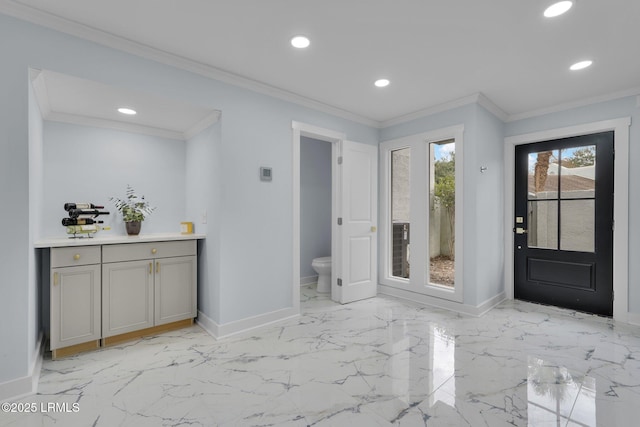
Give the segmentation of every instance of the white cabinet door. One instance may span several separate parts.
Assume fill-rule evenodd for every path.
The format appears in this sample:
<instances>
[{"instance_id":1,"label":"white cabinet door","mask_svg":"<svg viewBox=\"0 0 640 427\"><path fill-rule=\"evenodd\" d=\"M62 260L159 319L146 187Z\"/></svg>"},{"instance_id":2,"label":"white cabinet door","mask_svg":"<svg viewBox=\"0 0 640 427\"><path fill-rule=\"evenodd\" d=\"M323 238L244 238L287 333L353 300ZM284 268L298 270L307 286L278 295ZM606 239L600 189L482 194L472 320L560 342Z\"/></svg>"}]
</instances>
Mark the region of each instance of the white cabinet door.
<instances>
[{"instance_id":1,"label":"white cabinet door","mask_svg":"<svg viewBox=\"0 0 640 427\"><path fill-rule=\"evenodd\" d=\"M340 276L342 285L332 284L332 298L342 303L346 303L375 296L377 292L377 179L378 150L377 146L347 141L343 141L342 151L341 202L341 209L343 221L340 229L341 259Z\"/></svg>"},{"instance_id":2,"label":"white cabinet door","mask_svg":"<svg viewBox=\"0 0 640 427\"><path fill-rule=\"evenodd\" d=\"M51 298L50 305L51 315L50 346L52 350L100 339L101 330L100 307L100 290L101 286L100 279L100 264L71 267L52 268L51 283Z\"/></svg>"},{"instance_id":3,"label":"white cabinet door","mask_svg":"<svg viewBox=\"0 0 640 427\"><path fill-rule=\"evenodd\" d=\"M153 303L153 262L149 260L122 262L103 264L102 281L102 327L103 337L107 337L147 328L154 326Z\"/></svg>"},{"instance_id":4,"label":"white cabinet door","mask_svg":"<svg viewBox=\"0 0 640 427\"><path fill-rule=\"evenodd\" d=\"M187 256L185 257L165 258L155 260L155 325L163 324L196 317L196 256Z\"/></svg>"}]
</instances>

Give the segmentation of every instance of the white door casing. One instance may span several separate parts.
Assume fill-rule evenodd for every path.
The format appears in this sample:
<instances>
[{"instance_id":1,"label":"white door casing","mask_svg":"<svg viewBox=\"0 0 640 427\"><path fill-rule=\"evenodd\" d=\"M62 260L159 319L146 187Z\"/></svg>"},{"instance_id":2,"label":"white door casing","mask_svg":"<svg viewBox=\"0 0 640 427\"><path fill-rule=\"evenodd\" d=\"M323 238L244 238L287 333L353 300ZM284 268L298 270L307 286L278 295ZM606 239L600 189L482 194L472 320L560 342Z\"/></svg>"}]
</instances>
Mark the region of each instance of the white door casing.
<instances>
[{"instance_id":1,"label":"white door casing","mask_svg":"<svg viewBox=\"0 0 640 427\"><path fill-rule=\"evenodd\" d=\"M332 298L342 304L376 296L377 290L377 191L378 147L349 141L342 141L342 158L340 178L340 201L342 224L340 228L340 249L342 261L338 278L332 285Z\"/></svg>"},{"instance_id":2,"label":"white door casing","mask_svg":"<svg viewBox=\"0 0 640 427\"><path fill-rule=\"evenodd\" d=\"M629 279L628 275L629 255L629 235L628 231L629 221L629 129L631 122L630 116L614 119L565 127L506 137L504 141L505 199L505 218L514 219L514 176L515 146L517 145L575 136L584 135L612 130L615 132L614 137L615 154L614 161L614 233L613 288L615 296L613 310L613 319L619 321L628 323L630 315L628 308ZM514 245L511 221L506 221L504 237L505 256L504 269L505 291L507 298L514 299Z\"/></svg>"}]
</instances>

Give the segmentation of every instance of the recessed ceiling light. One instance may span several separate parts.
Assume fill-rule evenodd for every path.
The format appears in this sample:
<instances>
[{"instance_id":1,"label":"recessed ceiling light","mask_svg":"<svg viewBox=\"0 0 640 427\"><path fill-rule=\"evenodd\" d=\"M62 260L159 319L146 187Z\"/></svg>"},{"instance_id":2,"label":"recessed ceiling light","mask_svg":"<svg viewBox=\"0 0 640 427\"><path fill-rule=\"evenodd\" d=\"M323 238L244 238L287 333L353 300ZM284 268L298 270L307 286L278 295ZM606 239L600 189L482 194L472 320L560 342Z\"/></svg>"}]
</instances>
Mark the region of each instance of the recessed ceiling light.
<instances>
[{"instance_id":1,"label":"recessed ceiling light","mask_svg":"<svg viewBox=\"0 0 640 427\"><path fill-rule=\"evenodd\" d=\"M296 48L301 49L306 48L310 45L310 41L307 37L303 36L296 36L291 39L291 45Z\"/></svg>"},{"instance_id":2,"label":"recessed ceiling light","mask_svg":"<svg viewBox=\"0 0 640 427\"><path fill-rule=\"evenodd\" d=\"M374 82L374 84L375 86L380 88L388 86L390 83L391 82L387 79L382 78L384 79L379 79Z\"/></svg>"},{"instance_id":3,"label":"recessed ceiling light","mask_svg":"<svg viewBox=\"0 0 640 427\"><path fill-rule=\"evenodd\" d=\"M544 16L549 18L558 16L563 14L569 10L572 7L573 3L572 1L562 1L555 3L548 7L544 12Z\"/></svg>"},{"instance_id":4,"label":"recessed ceiling light","mask_svg":"<svg viewBox=\"0 0 640 427\"><path fill-rule=\"evenodd\" d=\"M123 107L119 108L118 107L117 111L122 114L129 115L135 115L138 113L134 110L129 108Z\"/></svg>"},{"instance_id":5,"label":"recessed ceiling light","mask_svg":"<svg viewBox=\"0 0 640 427\"><path fill-rule=\"evenodd\" d=\"M592 65L592 61L590 60L584 60L586 61L581 61L571 65L570 70L575 71L583 69L588 67Z\"/></svg>"}]
</instances>

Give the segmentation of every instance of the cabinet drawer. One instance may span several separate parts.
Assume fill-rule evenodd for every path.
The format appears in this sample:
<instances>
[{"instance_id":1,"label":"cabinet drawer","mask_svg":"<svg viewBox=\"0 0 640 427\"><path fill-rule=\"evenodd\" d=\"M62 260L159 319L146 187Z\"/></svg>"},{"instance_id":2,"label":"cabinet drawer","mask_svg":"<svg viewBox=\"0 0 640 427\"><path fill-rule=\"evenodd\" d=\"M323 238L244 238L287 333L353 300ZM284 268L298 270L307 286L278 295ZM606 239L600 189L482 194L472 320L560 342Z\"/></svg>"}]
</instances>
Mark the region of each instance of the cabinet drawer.
<instances>
[{"instance_id":1,"label":"cabinet drawer","mask_svg":"<svg viewBox=\"0 0 640 427\"><path fill-rule=\"evenodd\" d=\"M101 246L82 246L80 247L56 248L51 248L51 268L97 264L101 263Z\"/></svg>"},{"instance_id":2,"label":"cabinet drawer","mask_svg":"<svg viewBox=\"0 0 640 427\"><path fill-rule=\"evenodd\" d=\"M184 241L158 242L106 245L103 246L103 263L107 263L148 259L196 255L197 249L195 240L188 240Z\"/></svg>"}]
</instances>

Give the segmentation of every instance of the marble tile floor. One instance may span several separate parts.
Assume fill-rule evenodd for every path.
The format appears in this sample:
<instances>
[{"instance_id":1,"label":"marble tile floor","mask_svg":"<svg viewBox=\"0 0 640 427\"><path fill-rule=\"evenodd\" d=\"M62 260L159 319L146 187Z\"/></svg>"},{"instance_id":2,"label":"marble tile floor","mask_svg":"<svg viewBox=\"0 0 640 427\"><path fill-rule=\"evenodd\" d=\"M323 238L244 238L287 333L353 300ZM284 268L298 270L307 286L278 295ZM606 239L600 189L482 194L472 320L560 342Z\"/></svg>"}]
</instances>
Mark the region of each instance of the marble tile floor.
<instances>
[{"instance_id":1,"label":"marble tile floor","mask_svg":"<svg viewBox=\"0 0 640 427\"><path fill-rule=\"evenodd\" d=\"M350 426L637 426L640 415L640 328L577 312L508 300L479 319L383 296L346 305L335 304L312 288L302 288L302 316L218 342L197 326L59 360L45 359L37 393L14 402L37 407L36 413L0 413L0 426Z\"/></svg>"}]
</instances>

